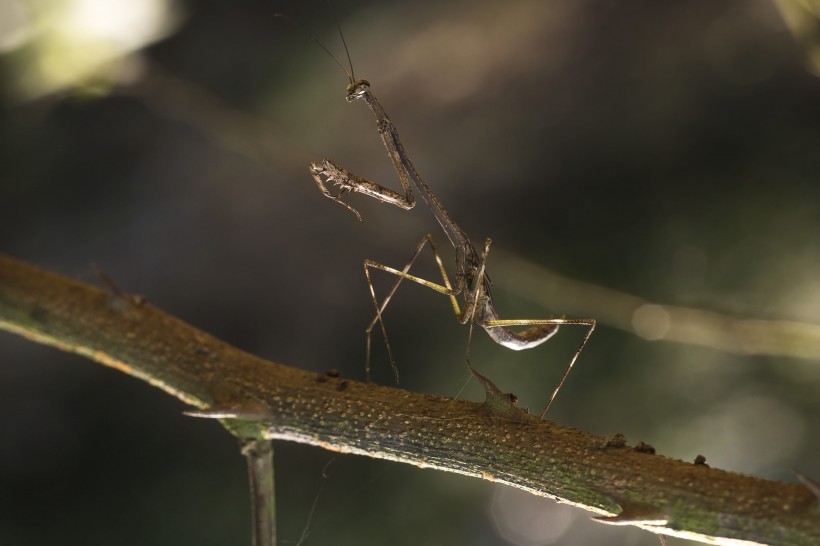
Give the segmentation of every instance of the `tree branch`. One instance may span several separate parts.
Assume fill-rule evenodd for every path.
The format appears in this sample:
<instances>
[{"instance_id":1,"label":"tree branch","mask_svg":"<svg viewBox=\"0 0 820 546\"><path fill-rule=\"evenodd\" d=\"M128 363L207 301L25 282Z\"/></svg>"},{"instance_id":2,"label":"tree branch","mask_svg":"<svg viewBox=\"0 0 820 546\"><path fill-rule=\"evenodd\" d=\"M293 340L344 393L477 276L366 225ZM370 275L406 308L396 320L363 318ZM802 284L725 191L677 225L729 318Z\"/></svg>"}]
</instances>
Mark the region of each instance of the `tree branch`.
<instances>
[{"instance_id":1,"label":"tree branch","mask_svg":"<svg viewBox=\"0 0 820 546\"><path fill-rule=\"evenodd\" d=\"M402 462L497 481L594 511L607 523L633 525L658 533L681 536L718 544L758 543L792 545L820 544L820 505L809 487L749 477L663 457L628 447L621 437L603 438L535 418L512 406L499 409L499 398L490 396L484 405L357 382L295 369L260 359L230 346L160 311L139 297L92 287L0 255L0 327L36 341L77 353L140 378L202 410L193 414L218 418L233 433L242 438L280 439L311 444L327 449Z\"/></svg>"}]
</instances>

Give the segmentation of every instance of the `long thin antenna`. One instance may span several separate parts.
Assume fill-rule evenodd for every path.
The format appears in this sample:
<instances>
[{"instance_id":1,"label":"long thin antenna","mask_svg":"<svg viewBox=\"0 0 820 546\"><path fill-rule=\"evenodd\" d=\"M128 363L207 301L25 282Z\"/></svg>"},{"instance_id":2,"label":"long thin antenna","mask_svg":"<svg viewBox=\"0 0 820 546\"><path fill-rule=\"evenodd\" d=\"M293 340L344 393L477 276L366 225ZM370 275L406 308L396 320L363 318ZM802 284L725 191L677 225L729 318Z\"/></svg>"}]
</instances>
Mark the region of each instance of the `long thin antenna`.
<instances>
[{"instance_id":1,"label":"long thin antenna","mask_svg":"<svg viewBox=\"0 0 820 546\"><path fill-rule=\"evenodd\" d=\"M344 47L348 61L350 69L349 77L352 84L355 80L354 71L351 58L347 44L339 22L338 18L334 12L334 17L338 31Z\"/></svg>"},{"instance_id":2,"label":"long thin antenna","mask_svg":"<svg viewBox=\"0 0 820 546\"><path fill-rule=\"evenodd\" d=\"M321 43L318 39L292 18L286 14L281 13L277 13L273 16L283 18L300 31L310 39L332 58L335 63L343 70L351 84L354 82L352 65L346 42L345 42L338 20L336 21L347 55L350 66L350 71L333 55L325 45Z\"/></svg>"}]
</instances>

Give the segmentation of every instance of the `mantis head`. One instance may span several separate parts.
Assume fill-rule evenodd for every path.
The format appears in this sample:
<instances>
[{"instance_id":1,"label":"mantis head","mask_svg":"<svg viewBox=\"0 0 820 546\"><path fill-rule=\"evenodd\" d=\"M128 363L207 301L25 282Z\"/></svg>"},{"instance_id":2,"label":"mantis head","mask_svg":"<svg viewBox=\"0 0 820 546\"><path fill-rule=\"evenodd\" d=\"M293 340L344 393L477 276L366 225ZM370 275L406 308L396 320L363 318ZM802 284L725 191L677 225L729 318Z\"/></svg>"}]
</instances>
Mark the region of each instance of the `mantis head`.
<instances>
[{"instance_id":1,"label":"mantis head","mask_svg":"<svg viewBox=\"0 0 820 546\"><path fill-rule=\"evenodd\" d=\"M369 89L370 85L369 81L363 79L354 81L347 86L347 90L346 99L349 103L362 97Z\"/></svg>"}]
</instances>

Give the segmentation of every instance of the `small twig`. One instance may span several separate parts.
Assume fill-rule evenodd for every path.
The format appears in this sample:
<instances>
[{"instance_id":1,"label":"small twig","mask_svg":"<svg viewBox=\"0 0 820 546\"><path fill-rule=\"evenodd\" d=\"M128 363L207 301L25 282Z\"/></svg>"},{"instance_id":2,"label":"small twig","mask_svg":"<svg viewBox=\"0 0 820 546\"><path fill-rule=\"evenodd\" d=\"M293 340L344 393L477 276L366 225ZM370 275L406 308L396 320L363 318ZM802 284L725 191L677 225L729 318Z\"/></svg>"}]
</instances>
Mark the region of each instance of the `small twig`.
<instances>
[{"instance_id":1,"label":"small twig","mask_svg":"<svg viewBox=\"0 0 820 546\"><path fill-rule=\"evenodd\" d=\"M257 546L276 546L275 488L273 458L273 446L270 440L247 439L241 442L241 451L247 457L252 514L252 545Z\"/></svg>"}]
</instances>

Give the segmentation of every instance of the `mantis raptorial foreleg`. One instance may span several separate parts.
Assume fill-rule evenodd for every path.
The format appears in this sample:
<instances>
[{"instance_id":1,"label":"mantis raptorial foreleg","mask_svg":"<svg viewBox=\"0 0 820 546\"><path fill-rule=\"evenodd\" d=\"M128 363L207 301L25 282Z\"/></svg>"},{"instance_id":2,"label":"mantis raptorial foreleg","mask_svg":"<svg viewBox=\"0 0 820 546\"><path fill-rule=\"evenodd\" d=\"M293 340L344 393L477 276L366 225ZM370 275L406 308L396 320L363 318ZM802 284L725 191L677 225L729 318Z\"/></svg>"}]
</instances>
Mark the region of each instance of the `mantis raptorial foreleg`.
<instances>
[{"instance_id":1,"label":"mantis raptorial foreleg","mask_svg":"<svg viewBox=\"0 0 820 546\"><path fill-rule=\"evenodd\" d=\"M342 198L351 193L361 193L378 200L408 210L414 207L415 201L412 191L406 180L402 178L402 184L405 190L405 195L403 196L392 190L358 176L337 165L329 160L325 159L320 163L314 162L310 164L310 172L321 192L327 197L332 199L355 214L361 222L361 216L358 211L343 201ZM340 192L334 196L328 188L328 184L338 187Z\"/></svg>"}]
</instances>

